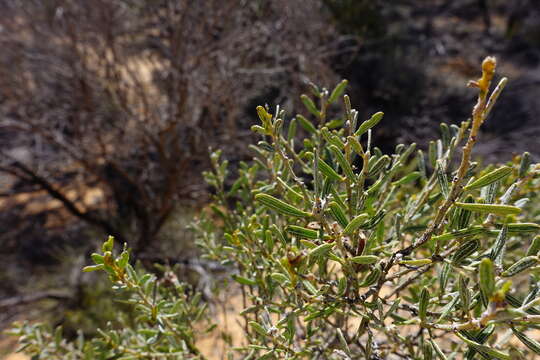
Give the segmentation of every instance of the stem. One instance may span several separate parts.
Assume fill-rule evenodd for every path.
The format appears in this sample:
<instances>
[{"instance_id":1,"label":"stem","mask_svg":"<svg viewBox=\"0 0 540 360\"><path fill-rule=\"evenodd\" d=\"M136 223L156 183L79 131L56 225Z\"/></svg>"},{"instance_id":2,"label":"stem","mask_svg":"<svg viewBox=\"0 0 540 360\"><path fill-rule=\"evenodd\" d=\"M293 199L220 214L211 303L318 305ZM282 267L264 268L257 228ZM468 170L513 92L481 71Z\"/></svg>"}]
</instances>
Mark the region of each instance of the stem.
<instances>
[{"instance_id":1,"label":"stem","mask_svg":"<svg viewBox=\"0 0 540 360\"><path fill-rule=\"evenodd\" d=\"M408 255L415 249L429 241L434 234L439 232L444 219L451 206L462 192L462 184L465 177L466 173L470 166L470 161L474 145L475 145L480 127L486 118L489 110L491 110L493 103L504 86L499 87L498 93L490 98L490 106L488 110L487 105L487 98L489 87L495 71L495 59L489 57L484 60L482 67L483 74L481 79L477 82L471 82L468 86L475 86L480 89L477 102L472 111L472 124L468 139L463 149L461 161L456 175L452 181L452 186L449 195L443 204L439 209L434 219L429 227L418 241L399 252L402 255Z\"/></svg>"},{"instance_id":2,"label":"stem","mask_svg":"<svg viewBox=\"0 0 540 360\"><path fill-rule=\"evenodd\" d=\"M428 228L418 240L409 246L394 253L386 264L383 269L383 273L376 286L370 288L360 299L364 300L373 295L373 299L377 298L383 284L386 282L388 273L395 264L398 259L410 255L413 251L426 243L431 239L433 235L439 233L444 223L444 220L451 206L460 195L463 187L462 183L469 168L473 148L477 140L478 133L481 126L499 95L506 82L506 78L503 78L496 90L488 101L488 91L495 72L496 63L495 59L491 57L487 57L482 64L482 77L477 81L470 82L468 86L479 88L479 93L477 102L472 111L472 123L471 128L467 142L463 148L461 161L456 175L452 181L452 186L449 194L445 201L439 209L434 219ZM437 255L439 250L439 243L437 243L434 256Z\"/></svg>"}]
</instances>

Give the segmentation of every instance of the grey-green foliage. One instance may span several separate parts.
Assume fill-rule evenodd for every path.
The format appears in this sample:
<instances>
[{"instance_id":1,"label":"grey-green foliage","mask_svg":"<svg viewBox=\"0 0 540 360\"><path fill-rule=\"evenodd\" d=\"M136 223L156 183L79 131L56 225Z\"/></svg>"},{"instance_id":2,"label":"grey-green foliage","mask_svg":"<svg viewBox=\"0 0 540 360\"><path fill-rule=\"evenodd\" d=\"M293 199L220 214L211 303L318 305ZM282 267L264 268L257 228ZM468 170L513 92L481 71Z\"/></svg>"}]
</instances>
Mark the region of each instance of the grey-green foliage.
<instances>
[{"instance_id":1,"label":"grey-green foliage","mask_svg":"<svg viewBox=\"0 0 540 360\"><path fill-rule=\"evenodd\" d=\"M95 253L91 255L95 265L86 267L84 271L102 270L107 273L115 291L129 294L125 303L132 306L133 310L129 315L134 318L126 322L119 314L117 324L111 324L105 329L98 329L99 335L87 340L80 331L76 340L68 341L63 337L61 326L53 330L46 324L17 323L10 333L19 337L20 346L18 351L24 351L35 359L50 359L54 360L75 359L93 360L98 359L117 359L122 360L145 359L189 359L199 357L200 352L195 345L196 333L194 326L198 321L201 328L204 323L206 304L201 301L200 293L188 297L189 290L186 285L179 282L174 272L165 268L164 277L158 280L155 275L137 271L129 263L129 252L126 248L115 258L113 251L114 239L110 237L103 245L101 254Z\"/></svg>"},{"instance_id":2,"label":"grey-green foliage","mask_svg":"<svg viewBox=\"0 0 540 360\"><path fill-rule=\"evenodd\" d=\"M489 89L496 61L487 57L482 66L482 78L470 84L480 91L470 120L458 126L441 126L443 139L430 143L428 160L415 144L397 146L394 154L385 154L372 143L372 133L383 117L381 111L362 123L346 94L344 81L332 92L312 86L313 97L301 96L310 116L298 115L289 121L281 109L256 108L260 123L251 128L263 138L253 146L254 162L240 164L236 181L228 182L228 165L216 151L211 157L213 169L204 175L215 191L214 201L194 225L204 257L232 267L232 277L246 296L248 307L241 312L245 325L242 345L229 349L231 358L260 359L383 359L530 358L539 351L539 343L526 334L540 322L539 269L538 210L534 206L540 181L540 166L516 159L502 167L489 165L483 169L470 159L480 126L486 120L507 79L503 79L491 94ZM23 324L17 331L26 350L37 356L50 350L58 358L81 358L86 350L91 358L201 358L191 324L204 312L199 304L157 282L152 275L138 275L128 263L126 250L114 260L111 246L106 243L102 254L93 255L94 270L106 270L118 290L131 292L138 317L136 327L104 331L101 337L79 344L43 336L41 328ZM343 100L343 114L330 117L339 100ZM306 131L297 135L297 123Z\"/></svg>"},{"instance_id":3,"label":"grey-green foliage","mask_svg":"<svg viewBox=\"0 0 540 360\"><path fill-rule=\"evenodd\" d=\"M458 126L441 126L442 140L436 141L430 156L431 167L427 168L423 153L414 145L398 145L394 154L384 154L371 143L371 133L384 114L378 113L364 122L359 121L347 95L342 97L344 112L336 117L328 117L332 101L339 102L328 90L313 88L314 97L301 96L309 114L288 120L281 109L257 108L260 124L252 127L262 137L257 146L252 146L255 156L253 164L241 163L235 184L225 191L226 172L219 161L214 161L215 170L205 174L207 181L215 187L214 215L199 222L200 244L208 258L236 267L235 279L247 294L250 306L241 313L250 325L246 329L245 344L235 350L250 359L297 359L306 358L362 359L491 358L508 359L520 353L530 355L538 350L537 342L527 339L526 330L537 328L540 300L536 294L539 264L537 240L531 253L526 248L540 228L527 198L537 199L540 166L527 164L525 171L518 158L502 166L479 167L470 160L481 123L485 121L505 83L505 78L490 95L489 86L494 70L494 58L484 61L482 78L470 84L479 89L479 98L471 119ZM515 333L523 345L515 349L510 331ZM297 121L307 131L295 136ZM335 127L337 117L343 124Z\"/></svg>"}]
</instances>

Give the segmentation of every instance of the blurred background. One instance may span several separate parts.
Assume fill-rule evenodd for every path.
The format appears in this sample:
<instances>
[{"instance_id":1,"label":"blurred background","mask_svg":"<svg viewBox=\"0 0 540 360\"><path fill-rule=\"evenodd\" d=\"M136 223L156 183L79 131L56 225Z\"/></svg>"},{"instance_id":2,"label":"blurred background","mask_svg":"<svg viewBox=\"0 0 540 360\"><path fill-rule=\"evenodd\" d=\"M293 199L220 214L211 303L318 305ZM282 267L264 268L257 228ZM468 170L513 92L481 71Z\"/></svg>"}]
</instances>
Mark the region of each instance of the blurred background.
<instances>
[{"instance_id":1,"label":"blurred background","mask_svg":"<svg viewBox=\"0 0 540 360\"><path fill-rule=\"evenodd\" d=\"M232 165L251 158L247 147L255 138L248 129L256 122L255 106L281 104L290 117L303 110L299 98L311 82L331 89L343 77L350 81L348 92L362 119L381 109L387 115L374 133L376 145L387 152L400 142L417 142L422 149L437 135L440 122L458 123L468 118L476 94L465 87L468 80L479 77L479 62L489 54L499 58L499 73L511 78L493 114L484 127L476 155L483 161L507 161L526 150L537 160L540 149L540 7L537 0L213 0L195 1L165 0L1 0L0 5L0 246L0 325L3 329L14 320L44 318L72 330L81 328L89 334L115 315L110 303L105 301L108 284L79 271L95 248L109 234L130 245L138 259L147 264L165 259L185 266L185 278L196 285L207 271L197 258L190 231L185 231L194 214L202 210L209 195L200 173L209 167L208 148L221 148Z\"/></svg>"}]
</instances>

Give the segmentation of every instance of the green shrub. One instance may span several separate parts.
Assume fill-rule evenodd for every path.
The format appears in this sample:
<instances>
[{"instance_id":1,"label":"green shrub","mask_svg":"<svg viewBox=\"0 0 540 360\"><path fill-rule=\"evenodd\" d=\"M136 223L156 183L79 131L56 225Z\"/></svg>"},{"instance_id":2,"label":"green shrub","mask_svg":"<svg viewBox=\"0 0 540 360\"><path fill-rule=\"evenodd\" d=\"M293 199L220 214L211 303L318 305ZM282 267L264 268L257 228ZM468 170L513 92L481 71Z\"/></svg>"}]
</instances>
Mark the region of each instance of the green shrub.
<instances>
[{"instance_id":1,"label":"green shrub","mask_svg":"<svg viewBox=\"0 0 540 360\"><path fill-rule=\"evenodd\" d=\"M110 324L106 330L97 329L100 335L86 341L81 331L76 341L67 341L62 336L62 328L58 326L53 333L48 325L23 323L17 324L11 333L18 336L21 344L20 349L31 355L36 359L137 359L190 358L200 355L200 351L195 347L194 340L197 333L211 330L212 326L205 329L195 329L192 325L204 322L206 305L201 300L200 294L194 293L184 284L180 283L173 270L164 268L164 276L158 280L155 275L136 271L129 263L129 251L125 248L116 258L113 253L114 239L110 237L102 246L102 254L94 253L92 259L96 265L85 267L84 271L102 270L107 273L115 291L127 293L129 296L127 300L115 298L110 301L120 301L132 306L134 310L131 314L118 314L116 324Z\"/></svg>"},{"instance_id":2,"label":"green shrub","mask_svg":"<svg viewBox=\"0 0 540 360\"><path fill-rule=\"evenodd\" d=\"M384 118L381 112L360 123L347 95L342 96L347 84L344 80L332 92L312 86L316 102L306 95L301 97L314 122L299 114L284 129L284 112L278 107L272 114L268 108L256 108L261 124L251 128L263 138L253 149L256 155L252 164L241 164L233 186L227 187L228 163L220 160L220 151L212 153L213 171L204 174L209 184L216 189L211 211L194 224L205 258L233 267L232 275L250 302L241 314L246 324L243 344L231 350L230 358L261 359L472 359L476 358L507 359L528 358L540 353L540 344L525 333L540 323L540 301L538 282L540 240L534 207L539 183L540 165L531 165L528 153L502 166L489 165L482 168L470 158L481 125L486 119L506 83L505 77L490 94L489 90L496 64L492 57L482 63L482 78L469 84L480 92L470 120L460 126L441 124L442 138L431 143L426 153L414 145L398 145L394 154L384 154L371 143L371 129ZM22 346L39 359L44 350L63 348L75 358L104 358L202 358L197 348L193 322L202 317L204 307L183 292L179 283L167 286L150 275L137 275L127 260L127 250L114 259L110 241L104 245L103 255L92 255L96 265L88 269L105 269L118 290L130 291L138 320L133 328L104 331L102 336L77 347L41 334L40 326L19 325ZM329 116L340 99L344 101L344 116ZM298 125L303 129L304 138L297 135Z\"/></svg>"}]
</instances>

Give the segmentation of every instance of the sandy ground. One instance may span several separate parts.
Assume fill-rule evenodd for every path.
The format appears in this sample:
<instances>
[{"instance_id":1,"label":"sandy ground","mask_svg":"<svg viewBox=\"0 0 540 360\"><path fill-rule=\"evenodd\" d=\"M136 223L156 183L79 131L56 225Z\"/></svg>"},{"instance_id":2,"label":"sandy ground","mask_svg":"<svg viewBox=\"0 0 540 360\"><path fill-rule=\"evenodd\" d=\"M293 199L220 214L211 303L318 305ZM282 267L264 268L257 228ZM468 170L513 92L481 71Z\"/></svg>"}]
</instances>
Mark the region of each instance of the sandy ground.
<instances>
[{"instance_id":1,"label":"sandy ground","mask_svg":"<svg viewBox=\"0 0 540 360\"><path fill-rule=\"evenodd\" d=\"M20 354L10 354L4 359L7 360L26 360L30 359L30 358L24 355Z\"/></svg>"}]
</instances>

